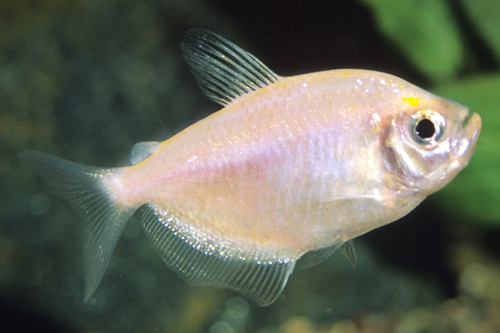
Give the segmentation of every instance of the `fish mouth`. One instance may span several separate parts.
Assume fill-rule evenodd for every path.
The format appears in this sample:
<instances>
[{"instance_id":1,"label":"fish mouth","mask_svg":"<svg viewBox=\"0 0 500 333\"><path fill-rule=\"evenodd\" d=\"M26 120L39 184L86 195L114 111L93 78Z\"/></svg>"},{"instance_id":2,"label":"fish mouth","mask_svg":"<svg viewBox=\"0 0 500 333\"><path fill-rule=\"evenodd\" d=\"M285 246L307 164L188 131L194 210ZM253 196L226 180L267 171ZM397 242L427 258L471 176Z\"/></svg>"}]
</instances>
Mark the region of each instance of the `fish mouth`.
<instances>
[{"instance_id":1,"label":"fish mouth","mask_svg":"<svg viewBox=\"0 0 500 333\"><path fill-rule=\"evenodd\" d=\"M459 161L462 167L463 167L467 164L475 149L481 129L482 124L480 116L476 113L471 113L469 110L469 113L462 123L461 134L456 141L454 147L454 158Z\"/></svg>"}]
</instances>

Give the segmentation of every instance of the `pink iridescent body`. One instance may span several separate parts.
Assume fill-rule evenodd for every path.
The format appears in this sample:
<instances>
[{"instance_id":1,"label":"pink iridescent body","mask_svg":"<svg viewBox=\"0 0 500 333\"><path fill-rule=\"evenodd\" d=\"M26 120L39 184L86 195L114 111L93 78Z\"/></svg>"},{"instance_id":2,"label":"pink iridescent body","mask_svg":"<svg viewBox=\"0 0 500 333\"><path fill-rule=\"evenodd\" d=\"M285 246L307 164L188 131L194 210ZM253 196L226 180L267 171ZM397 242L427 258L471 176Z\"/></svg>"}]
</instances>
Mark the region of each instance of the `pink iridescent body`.
<instances>
[{"instance_id":1,"label":"pink iridescent body","mask_svg":"<svg viewBox=\"0 0 500 333\"><path fill-rule=\"evenodd\" d=\"M202 230L222 242L230 242L242 248L258 248L271 252L277 251L295 259L308 251L348 240L405 215L430 193L418 191L392 177L385 168L383 161L381 135L384 128L393 128L395 119L413 109L425 107L444 108L450 103L392 76L383 73L355 70L338 70L285 78L252 94L241 97L222 110L195 124L163 143L155 153L142 162L117 173L113 181L121 185L111 191L123 206L139 206L144 203L151 203L165 211L173 213L195 229ZM408 98L418 102L413 106L408 103Z\"/></svg>"}]
</instances>

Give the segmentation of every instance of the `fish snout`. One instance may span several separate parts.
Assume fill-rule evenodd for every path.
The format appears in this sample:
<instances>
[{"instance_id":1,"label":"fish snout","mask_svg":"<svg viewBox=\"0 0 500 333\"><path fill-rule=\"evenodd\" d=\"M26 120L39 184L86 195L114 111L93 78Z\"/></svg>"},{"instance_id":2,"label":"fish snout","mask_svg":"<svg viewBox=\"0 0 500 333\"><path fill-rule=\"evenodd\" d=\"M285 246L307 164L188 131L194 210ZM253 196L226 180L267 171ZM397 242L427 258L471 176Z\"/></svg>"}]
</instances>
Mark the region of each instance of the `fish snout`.
<instances>
[{"instance_id":1,"label":"fish snout","mask_svg":"<svg viewBox=\"0 0 500 333\"><path fill-rule=\"evenodd\" d=\"M476 113L473 113L465 119L462 123L461 129L454 146L452 159L459 161L462 167L466 165L470 159L475 149L481 129L482 124L480 116Z\"/></svg>"}]
</instances>

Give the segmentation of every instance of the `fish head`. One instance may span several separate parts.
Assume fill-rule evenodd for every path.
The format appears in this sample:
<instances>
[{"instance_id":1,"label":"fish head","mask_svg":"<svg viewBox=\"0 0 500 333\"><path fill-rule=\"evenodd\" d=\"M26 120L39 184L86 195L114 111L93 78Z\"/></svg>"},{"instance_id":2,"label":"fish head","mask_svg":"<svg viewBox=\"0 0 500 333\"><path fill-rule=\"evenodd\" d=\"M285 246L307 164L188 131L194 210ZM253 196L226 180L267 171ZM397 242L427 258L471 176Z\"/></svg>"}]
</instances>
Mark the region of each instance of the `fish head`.
<instances>
[{"instance_id":1,"label":"fish head","mask_svg":"<svg viewBox=\"0 0 500 333\"><path fill-rule=\"evenodd\" d=\"M380 139L381 154L384 166L390 177L399 189L403 188L414 192L418 192L426 196L440 189L452 180L457 173L467 165L476 146L481 127L481 119L479 115L471 112L468 108L453 101L436 96L419 89L416 94L412 89L411 94L405 95L397 105L389 118L382 127Z\"/></svg>"}]
</instances>

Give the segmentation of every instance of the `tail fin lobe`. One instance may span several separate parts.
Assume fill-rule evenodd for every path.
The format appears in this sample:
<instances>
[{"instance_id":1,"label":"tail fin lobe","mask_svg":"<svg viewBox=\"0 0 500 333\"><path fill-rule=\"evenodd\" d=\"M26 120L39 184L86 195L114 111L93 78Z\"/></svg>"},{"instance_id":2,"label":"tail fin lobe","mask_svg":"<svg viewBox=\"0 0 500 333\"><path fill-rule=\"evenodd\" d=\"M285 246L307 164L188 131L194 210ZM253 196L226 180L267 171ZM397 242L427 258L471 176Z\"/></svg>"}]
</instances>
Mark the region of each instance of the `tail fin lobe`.
<instances>
[{"instance_id":1,"label":"tail fin lobe","mask_svg":"<svg viewBox=\"0 0 500 333\"><path fill-rule=\"evenodd\" d=\"M31 151L23 151L19 155L53 190L55 194L68 203L81 215L85 222L85 233L83 262L85 282L85 302L89 299L98 287L103 277L109 262L111 254L128 220L137 208L128 208L118 207L101 180L115 170L81 165L43 153Z\"/></svg>"}]
</instances>

